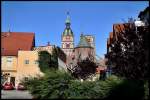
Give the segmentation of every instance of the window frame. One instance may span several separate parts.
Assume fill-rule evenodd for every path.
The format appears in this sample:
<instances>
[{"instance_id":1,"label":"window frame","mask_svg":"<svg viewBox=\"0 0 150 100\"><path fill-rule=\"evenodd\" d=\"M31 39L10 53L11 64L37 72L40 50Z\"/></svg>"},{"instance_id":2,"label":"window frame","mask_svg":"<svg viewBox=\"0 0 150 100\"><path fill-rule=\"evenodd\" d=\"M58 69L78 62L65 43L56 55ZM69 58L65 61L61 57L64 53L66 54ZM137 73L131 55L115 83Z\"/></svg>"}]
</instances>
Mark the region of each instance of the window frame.
<instances>
[{"instance_id":1,"label":"window frame","mask_svg":"<svg viewBox=\"0 0 150 100\"><path fill-rule=\"evenodd\" d=\"M39 64L39 61L38 60L34 60L34 64Z\"/></svg>"},{"instance_id":2,"label":"window frame","mask_svg":"<svg viewBox=\"0 0 150 100\"><path fill-rule=\"evenodd\" d=\"M29 60L26 60L24 61L24 64L26 64L26 65L29 64ZM27 63L28 62L28 63Z\"/></svg>"},{"instance_id":3,"label":"window frame","mask_svg":"<svg viewBox=\"0 0 150 100\"><path fill-rule=\"evenodd\" d=\"M70 44L66 44L66 48L70 48Z\"/></svg>"}]
</instances>

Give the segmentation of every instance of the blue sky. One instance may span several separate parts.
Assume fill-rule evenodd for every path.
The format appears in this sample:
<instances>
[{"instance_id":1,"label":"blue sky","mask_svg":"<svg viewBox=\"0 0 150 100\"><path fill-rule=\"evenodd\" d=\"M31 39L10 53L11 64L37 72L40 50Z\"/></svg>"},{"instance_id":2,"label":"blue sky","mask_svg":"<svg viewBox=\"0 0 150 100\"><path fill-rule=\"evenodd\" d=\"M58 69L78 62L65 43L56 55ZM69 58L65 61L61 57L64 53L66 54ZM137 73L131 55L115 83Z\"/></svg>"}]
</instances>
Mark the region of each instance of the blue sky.
<instances>
[{"instance_id":1,"label":"blue sky","mask_svg":"<svg viewBox=\"0 0 150 100\"><path fill-rule=\"evenodd\" d=\"M2 25L2 32L6 32L10 27L10 31L15 32L34 32L35 36L36 46L42 46L46 45L48 41L52 44L54 44L61 47L61 35L64 30L65 27L66 13L68 11L70 12L71 22L71 27L73 31L75 38L75 45L77 45L79 41L81 32L85 34L91 34L95 36L96 50L96 54L102 57L106 52L106 43L108 36L109 38L109 33L110 31L111 33L113 24L118 23L123 23L122 19L126 20L130 17L137 18L139 12L143 10L149 5L148 1L94 1L96 2L88 1L55 1L31 1L27 2L23 1L19 2L17 1L10 2L12 1L4 1L6 2L2 2L2 7L1 5L2 11Z\"/></svg>"}]
</instances>

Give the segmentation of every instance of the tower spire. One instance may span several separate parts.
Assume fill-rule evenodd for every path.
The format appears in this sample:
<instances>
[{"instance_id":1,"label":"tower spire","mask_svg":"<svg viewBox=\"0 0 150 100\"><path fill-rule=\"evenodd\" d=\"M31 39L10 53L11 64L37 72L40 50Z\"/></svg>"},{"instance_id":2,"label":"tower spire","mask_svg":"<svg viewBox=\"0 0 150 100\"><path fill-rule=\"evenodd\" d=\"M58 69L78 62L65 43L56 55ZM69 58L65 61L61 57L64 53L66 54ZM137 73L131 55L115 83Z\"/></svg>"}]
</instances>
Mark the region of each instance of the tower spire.
<instances>
[{"instance_id":1,"label":"tower spire","mask_svg":"<svg viewBox=\"0 0 150 100\"><path fill-rule=\"evenodd\" d=\"M69 11L67 11L67 15L66 24L70 24L70 16L69 13L70 15Z\"/></svg>"},{"instance_id":2,"label":"tower spire","mask_svg":"<svg viewBox=\"0 0 150 100\"><path fill-rule=\"evenodd\" d=\"M66 13L67 14L65 22L65 26L66 26L63 33L62 38L62 49L67 56L69 56L67 55L71 56L73 51L74 45L74 36L72 30L70 26L71 22L70 19L70 15L68 14L70 14L68 10Z\"/></svg>"},{"instance_id":3,"label":"tower spire","mask_svg":"<svg viewBox=\"0 0 150 100\"><path fill-rule=\"evenodd\" d=\"M69 15L69 11L67 11L67 15Z\"/></svg>"}]
</instances>

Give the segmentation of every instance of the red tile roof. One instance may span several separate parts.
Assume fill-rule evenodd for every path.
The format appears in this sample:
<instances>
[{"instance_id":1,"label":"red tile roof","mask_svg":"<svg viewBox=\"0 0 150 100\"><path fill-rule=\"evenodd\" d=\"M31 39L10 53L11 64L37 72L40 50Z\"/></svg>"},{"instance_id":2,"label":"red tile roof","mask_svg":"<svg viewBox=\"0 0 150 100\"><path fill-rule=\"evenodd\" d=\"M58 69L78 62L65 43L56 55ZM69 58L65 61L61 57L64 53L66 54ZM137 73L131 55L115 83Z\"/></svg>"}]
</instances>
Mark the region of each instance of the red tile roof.
<instances>
[{"instance_id":1,"label":"red tile roof","mask_svg":"<svg viewBox=\"0 0 150 100\"><path fill-rule=\"evenodd\" d=\"M113 32L110 32L109 34L109 38L107 40L107 45L110 45L113 38Z\"/></svg>"},{"instance_id":2,"label":"red tile roof","mask_svg":"<svg viewBox=\"0 0 150 100\"><path fill-rule=\"evenodd\" d=\"M113 38L116 38L114 39L118 40L118 36L120 36L123 31L127 28L129 28L131 24L129 23L122 23L120 24L113 24L113 35L114 33Z\"/></svg>"},{"instance_id":3,"label":"red tile roof","mask_svg":"<svg viewBox=\"0 0 150 100\"><path fill-rule=\"evenodd\" d=\"M113 37L113 32L110 32L109 36L110 35L109 37L112 39Z\"/></svg>"},{"instance_id":4,"label":"red tile roof","mask_svg":"<svg viewBox=\"0 0 150 100\"><path fill-rule=\"evenodd\" d=\"M17 56L19 48L21 50L31 50L34 45L35 40L35 36L34 33L22 32L1 32L1 55L4 56Z\"/></svg>"}]
</instances>

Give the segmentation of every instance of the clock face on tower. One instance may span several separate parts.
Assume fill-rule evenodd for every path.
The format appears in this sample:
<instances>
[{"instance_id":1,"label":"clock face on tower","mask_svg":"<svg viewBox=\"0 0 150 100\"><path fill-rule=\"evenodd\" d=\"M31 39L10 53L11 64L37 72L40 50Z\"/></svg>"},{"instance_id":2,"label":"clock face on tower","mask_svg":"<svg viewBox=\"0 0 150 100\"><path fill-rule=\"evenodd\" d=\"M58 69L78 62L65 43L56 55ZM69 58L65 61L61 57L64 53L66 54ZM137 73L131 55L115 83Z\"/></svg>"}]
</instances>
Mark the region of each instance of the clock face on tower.
<instances>
[{"instance_id":1,"label":"clock face on tower","mask_svg":"<svg viewBox=\"0 0 150 100\"><path fill-rule=\"evenodd\" d=\"M70 40L70 36L66 36L66 40Z\"/></svg>"}]
</instances>

